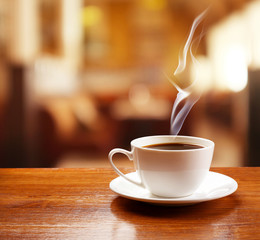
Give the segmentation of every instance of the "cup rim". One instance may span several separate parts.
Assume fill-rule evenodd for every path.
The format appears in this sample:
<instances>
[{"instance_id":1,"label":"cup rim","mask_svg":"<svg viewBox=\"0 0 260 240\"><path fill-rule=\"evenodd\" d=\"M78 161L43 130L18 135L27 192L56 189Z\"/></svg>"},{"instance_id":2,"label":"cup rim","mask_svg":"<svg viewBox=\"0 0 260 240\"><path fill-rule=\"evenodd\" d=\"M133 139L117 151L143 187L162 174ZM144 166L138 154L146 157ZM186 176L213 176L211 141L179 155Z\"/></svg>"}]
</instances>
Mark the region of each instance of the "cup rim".
<instances>
[{"instance_id":1,"label":"cup rim","mask_svg":"<svg viewBox=\"0 0 260 240\"><path fill-rule=\"evenodd\" d=\"M215 144L213 141L205 138L192 136L178 135L151 135L149 136L145 136L134 139L131 141L131 145L132 149L133 147L144 150L144 151L165 152L181 152L200 151L205 151L205 150L210 148L214 148ZM165 142L166 143L170 141L172 141L172 139L176 139L176 138L180 140L175 142L180 142L188 144L196 144L204 147L201 148L193 149L173 150L157 149L148 148L144 148L144 146L150 145L158 143L158 140L154 142L155 141L149 142L149 141L144 144L141 144L142 141L152 139L164 139L166 140L161 143Z\"/></svg>"}]
</instances>

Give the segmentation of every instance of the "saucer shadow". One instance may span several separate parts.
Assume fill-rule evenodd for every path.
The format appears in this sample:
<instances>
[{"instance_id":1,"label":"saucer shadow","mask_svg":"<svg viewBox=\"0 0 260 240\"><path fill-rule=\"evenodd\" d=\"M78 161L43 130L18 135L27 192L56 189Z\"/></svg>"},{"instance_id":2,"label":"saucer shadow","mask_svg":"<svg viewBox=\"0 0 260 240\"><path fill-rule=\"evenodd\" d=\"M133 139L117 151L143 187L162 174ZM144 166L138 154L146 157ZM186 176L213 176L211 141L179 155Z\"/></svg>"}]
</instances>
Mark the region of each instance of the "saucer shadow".
<instances>
[{"instance_id":1,"label":"saucer shadow","mask_svg":"<svg viewBox=\"0 0 260 240\"><path fill-rule=\"evenodd\" d=\"M177 219L194 220L198 219L198 217L207 219L207 221L216 221L223 218L228 215L232 214L232 212L241 204L236 194L229 195L230 196L215 200L194 204L193 205L179 206L154 205L149 203L141 202L124 198L119 196L113 199L110 206L112 212L117 218L134 224L141 217L167 219Z\"/></svg>"}]
</instances>

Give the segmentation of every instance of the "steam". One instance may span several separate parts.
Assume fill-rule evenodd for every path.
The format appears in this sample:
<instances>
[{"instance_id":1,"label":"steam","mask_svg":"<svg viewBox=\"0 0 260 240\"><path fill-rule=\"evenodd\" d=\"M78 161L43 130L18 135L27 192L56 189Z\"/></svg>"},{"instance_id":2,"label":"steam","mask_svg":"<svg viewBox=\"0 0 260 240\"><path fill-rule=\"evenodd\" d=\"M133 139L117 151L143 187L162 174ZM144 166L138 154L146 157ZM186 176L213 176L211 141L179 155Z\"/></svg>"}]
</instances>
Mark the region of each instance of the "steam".
<instances>
[{"instance_id":1,"label":"steam","mask_svg":"<svg viewBox=\"0 0 260 240\"><path fill-rule=\"evenodd\" d=\"M179 63L177 68L174 73L174 75L175 75L179 74L185 70L187 57L187 53L190 48L190 53L193 60L196 58L193 56L191 46L192 48L192 39L194 35L196 29L200 23L202 21L208 10L207 9L199 15L194 21L192 25L190 33L186 42L183 50L182 55L180 55L179 59ZM200 39L201 37L203 35L200 35Z\"/></svg>"},{"instance_id":2,"label":"steam","mask_svg":"<svg viewBox=\"0 0 260 240\"><path fill-rule=\"evenodd\" d=\"M198 26L204 18L208 10L207 9L199 15L194 21L191 28L188 38L186 42L182 53L179 58L179 63L174 73L174 77L170 80L176 88L178 92L176 99L173 106L171 117L171 134L176 135L178 134L187 116L194 104L198 101L200 97L200 93L196 92L194 89L194 85L196 84L197 80L189 84L188 73L189 69L186 67L187 63L187 59L189 56L192 62L197 63L197 61L194 56L192 52L192 48L194 43L200 41L202 37L202 33L193 41L194 34Z\"/></svg>"}]
</instances>

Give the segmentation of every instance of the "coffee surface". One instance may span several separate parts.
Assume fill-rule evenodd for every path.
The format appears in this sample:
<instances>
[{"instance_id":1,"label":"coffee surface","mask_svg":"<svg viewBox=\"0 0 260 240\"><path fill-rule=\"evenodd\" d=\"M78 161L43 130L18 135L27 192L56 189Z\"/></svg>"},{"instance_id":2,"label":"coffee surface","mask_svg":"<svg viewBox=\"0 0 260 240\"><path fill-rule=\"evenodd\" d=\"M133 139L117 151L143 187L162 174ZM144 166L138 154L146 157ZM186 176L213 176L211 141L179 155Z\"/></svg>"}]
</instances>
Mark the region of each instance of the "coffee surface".
<instances>
[{"instance_id":1,"label":"coffee surface","mask_svg":"<svg viewBox=\"0 0 260 240\"><path fill-rule=\"evenodd\" d=\"M202 146L193 144L179 143L158 143L160 144L157 144L147 145L143 147L146 148L161 150L184 150L199 149L204 147Z\"/></svg>"}]
</instances>

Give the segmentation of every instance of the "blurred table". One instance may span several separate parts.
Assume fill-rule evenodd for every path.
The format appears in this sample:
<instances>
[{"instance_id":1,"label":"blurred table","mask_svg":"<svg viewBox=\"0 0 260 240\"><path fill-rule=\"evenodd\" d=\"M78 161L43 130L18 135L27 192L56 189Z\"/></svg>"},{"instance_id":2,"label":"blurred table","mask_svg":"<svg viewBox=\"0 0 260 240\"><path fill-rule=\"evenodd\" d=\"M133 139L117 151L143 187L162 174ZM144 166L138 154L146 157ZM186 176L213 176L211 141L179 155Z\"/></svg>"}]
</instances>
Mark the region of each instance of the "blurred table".
<instances>
[{"instance_id":1,"label":"blurred table","mask_svg":"<svg viewBox=\"0 0 260 240\"><path fill-rule=\"evenodd\" d=\"M234 194L220 199L184 207L169 207L157 206L126 199L118 196L109 189L109 182L118 176L110 169L0 169L0 239L137 239L251 239L260 239L260 168L214 168L210 170L225 174L235 179L238 183L238 189ZM125 171L132 171L132 169L125 169Z\"/></svg>"}]
</instances>

